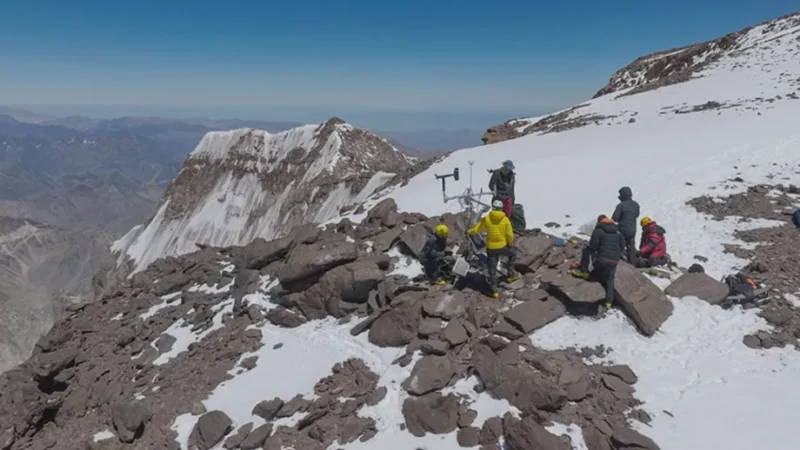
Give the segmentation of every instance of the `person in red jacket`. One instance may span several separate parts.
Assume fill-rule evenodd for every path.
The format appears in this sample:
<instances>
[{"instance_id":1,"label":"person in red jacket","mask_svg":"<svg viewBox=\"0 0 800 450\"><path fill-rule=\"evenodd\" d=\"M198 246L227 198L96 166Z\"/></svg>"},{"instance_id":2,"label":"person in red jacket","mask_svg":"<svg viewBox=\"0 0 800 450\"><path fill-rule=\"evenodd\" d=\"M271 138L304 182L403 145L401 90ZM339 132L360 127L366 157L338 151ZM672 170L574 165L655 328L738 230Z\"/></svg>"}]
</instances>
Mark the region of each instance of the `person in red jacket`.
<instances>
[{"instance_id":1,"label":"person in red jacket","mask_svg":"<svg viewBox=\"0 0 800 450\"><path fill-rule=\"evenodd\" d=\"M667 251L667 245L665 236L666 230L649 217L645 217L640 220L640 224L642 228L642 233L636 264L637 267L651 267L665 265L669 262Z\"/></svg>"}]
</instances>

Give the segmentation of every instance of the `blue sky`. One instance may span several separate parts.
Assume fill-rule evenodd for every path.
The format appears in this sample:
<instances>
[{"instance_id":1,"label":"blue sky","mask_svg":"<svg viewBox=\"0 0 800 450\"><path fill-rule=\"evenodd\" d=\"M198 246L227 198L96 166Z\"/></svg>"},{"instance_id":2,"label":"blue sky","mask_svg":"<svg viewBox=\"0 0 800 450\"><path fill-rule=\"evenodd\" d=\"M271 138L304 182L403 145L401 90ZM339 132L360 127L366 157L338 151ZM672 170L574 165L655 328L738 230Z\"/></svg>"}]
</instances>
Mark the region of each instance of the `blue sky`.
<instances>
[{"instance_id":1,"label":"blue sky","mask_svg":"<svg viewBox=\"0 0 800 450\"><path fill-rule=\"evenodd\" d=\"M503 1L311 1L162 1L7 0L0 15L0 105L132 105L141 110L175 107L200 111L260 111L278 115L284 106L300 110L422 110L522 114L531 114L567 106L591 96L615 70L641 55L718 36L798 9L796 0L735 1L673 0L666 2L573 0L569 2Z\"/></svg>"}]
</instances>

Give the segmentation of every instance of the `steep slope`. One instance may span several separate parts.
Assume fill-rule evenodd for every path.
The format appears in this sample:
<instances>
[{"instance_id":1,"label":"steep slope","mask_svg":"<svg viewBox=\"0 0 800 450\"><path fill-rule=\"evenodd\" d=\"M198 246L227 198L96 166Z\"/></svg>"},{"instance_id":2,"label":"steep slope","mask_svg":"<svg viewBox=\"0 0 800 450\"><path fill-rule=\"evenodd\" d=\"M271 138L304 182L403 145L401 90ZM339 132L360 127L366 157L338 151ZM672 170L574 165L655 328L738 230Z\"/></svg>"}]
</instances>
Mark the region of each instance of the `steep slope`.
<instances>
[{"instance_id":1,"label":"steep slope","mask_svg":"<svg viewBox=\"0 0 800 450\"><path fill-rule=\"evenodd\" d=\"M800 13L795 13L732 33L720 38L684 47L662 51L641 57L614 73L607 84L597 92L593 98L605 98L607 102L656 89L708 77L718 80L722 73L731 72L726 78L736 78L743 91L735 94L742 97L729 98L725 106L715 104L713 90L705 95L711 103L700 102L696 99L685 105L674 102L658 113L687 112L690 108L749 107L753 103L771 102L784 97L797 98L799 92L791 88L800 86L796 72L780 70L764 81L781 84L783 88L776 92L764 89L744 76L753 67L758 72L773 72L788 60L797 56L792 49L783 49L800 36ZM582 104L571 108L542 117L512 119L500 125L490 127L482 138L484 144L495 143L528 135L562 131L590 125L605 125L609 122L618 122L632 119L619 108L615 108L619 114L613 115L586 107L590 104ZM733 87L726 83L715 91L729 91ZM703 86L709 86L714 83L708 82Z\"/></svg>"},{"instance_id":2,"label":"steep slope","mask_svg":"<svg viewBox=\"0 0 800 450\"><path fill-rule=\"evenodd\" d=\"M137 272L158 258L192 252L198 243L216 246L241 245L259 237L270 239L284 234L295 225L310 222L322 222L337 216L342 209L361 202L389 183L406 178L412 174L419 160L404 155L383 139L334 118L320 125L307 125L276 134L250 129L208 133L187 158L182 169L167 189L157 213L149 223L134 228L114 245L113 251L121 253L121 262L130 258Z\"/></svg>"},{"instance_id":3,"label":"steep slope","mask_svg":"<svg viewBox=\"0 0 800 450\"><path fill-rule=\"evenodd\" d=\"M27 358L40 336L46 333L65 308L72 303L89 300L93 296L91 280L94 275L110 258L109 248L113 238L108 234L95 231L67 231L32 221L0 217L0 319L0 372L4 371Z\"/></svg>"}]
</instances>

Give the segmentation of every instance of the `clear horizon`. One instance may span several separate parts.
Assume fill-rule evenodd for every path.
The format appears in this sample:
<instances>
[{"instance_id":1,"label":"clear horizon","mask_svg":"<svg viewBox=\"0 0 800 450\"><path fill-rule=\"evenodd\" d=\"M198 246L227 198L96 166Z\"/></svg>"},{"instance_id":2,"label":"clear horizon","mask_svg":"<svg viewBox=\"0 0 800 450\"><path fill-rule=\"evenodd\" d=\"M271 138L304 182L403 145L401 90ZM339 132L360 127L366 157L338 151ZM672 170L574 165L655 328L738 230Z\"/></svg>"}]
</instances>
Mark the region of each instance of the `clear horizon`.
<instances>
[{"instance_id":1,"label":"clear horizon","mask_svg":"<svg viewBox=\"0 0 800 450\"><path fill-rule=\"evenodd\" d=\"M136 115L224 118L303 122L324 120L324 116L354 116L383 123L393 114L415 128L453 127L452 121L471 117L488 127L487 117L533 116L565 108L589 99L615 71L645 54L715 38L798 9L796 1L766 0L721 9L718 2L679 0L663 4L623 1L614 8L588 0L567 7L516 0L506 0L497 13L475 0L450 3L441 1L415 5L351 0L344 4L317 1L271 5L249 0L238 1L236 9L219 1L202 2L108 2L96 0L76 0L67 7L52 0L30 0L7 7L0 19L0 58L5 82L0 87L0 104L36 111L52 110L93 117Z\"/></svg>"}]
</instances>

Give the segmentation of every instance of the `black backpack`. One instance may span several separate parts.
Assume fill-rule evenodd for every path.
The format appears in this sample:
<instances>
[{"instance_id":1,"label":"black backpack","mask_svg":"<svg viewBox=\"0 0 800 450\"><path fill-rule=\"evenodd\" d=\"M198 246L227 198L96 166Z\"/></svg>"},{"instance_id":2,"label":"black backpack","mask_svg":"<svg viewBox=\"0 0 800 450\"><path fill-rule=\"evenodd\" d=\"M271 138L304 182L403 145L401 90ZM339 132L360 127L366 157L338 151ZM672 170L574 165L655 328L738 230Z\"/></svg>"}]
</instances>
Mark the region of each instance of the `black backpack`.
<instances>
[{"instance_id":1,"label":"black backpack","mask_svg":"<svg viewBox=\"0 0 800 450\"><path fill-rule=\"evenodd\" d=\"M517 203L513 205L511 217L510 219L514 232L520 234L526 230L526 221L525 216L524 209L523 205Z\"/></svg>"},{"instance_id":2,"label":"black backpack","mask_svg":"<svg viewBox=\"0 0 800 450\"><path fill-rule=\"evenodd\" d=\"M742 274L738 274L734 275L725 276L722 281L728 286L730 296L742 296L744 300L750 300L756 298L759 287L752 278L747 277Z\"/></svg>"}]
</instances>

